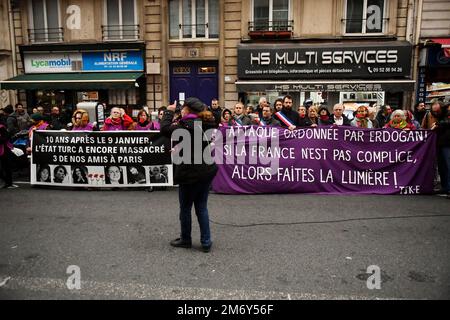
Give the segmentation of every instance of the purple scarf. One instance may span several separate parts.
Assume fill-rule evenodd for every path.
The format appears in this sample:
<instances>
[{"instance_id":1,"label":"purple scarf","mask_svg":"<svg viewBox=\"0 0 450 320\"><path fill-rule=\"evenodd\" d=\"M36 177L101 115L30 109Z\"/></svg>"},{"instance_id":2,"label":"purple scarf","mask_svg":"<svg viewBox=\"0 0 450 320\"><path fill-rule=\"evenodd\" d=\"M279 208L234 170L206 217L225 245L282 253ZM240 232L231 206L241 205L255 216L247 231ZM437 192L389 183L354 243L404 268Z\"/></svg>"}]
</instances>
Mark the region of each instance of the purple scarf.
<instances>
[{"instance_id":1,"label":"purple scarf","mask_svg":"<svg viewBox=\"0 0 450 320\"><path fill-rule=\"evenodd\" d=\"M198 117L198 115L196 114L191 113L187 115L183 117L182 117L180 121L183 121L191 119L197 119Z\"/></svg>"},{"instance_id":2,"label":"purple scarf","mask_svg":"<svg viewBox=\"0 0 450 320\"><path fill-rule=\"evenodd\" d=\"M93 131L93 124L91 123L87 123L89 124L85 124L87 125L83 127L84 126L73 126L72 131Z\"/></svg>"},{"instance_id":3,"label":"purple scarf","mask_svg":"<svg viewBox=\"0 0 450 320\"><path fill-rule=\"evenodd\" d=\"M158 121L154 121L152 122L153 124L153 130L160 130L160 123Z\"/></svg>"},{"instance_id":4,"label":"purple scarf","mask_svg":"<svg viewBox=\"0 0 450 320\"><path fill-rule=\"evenodd\" d=\"M142 126L138 123L137 122L134 130L139 131L143 131L154 130L154 126L152 122L149 122L147 125L143 126Z\"/></svg>"}]
</instances>

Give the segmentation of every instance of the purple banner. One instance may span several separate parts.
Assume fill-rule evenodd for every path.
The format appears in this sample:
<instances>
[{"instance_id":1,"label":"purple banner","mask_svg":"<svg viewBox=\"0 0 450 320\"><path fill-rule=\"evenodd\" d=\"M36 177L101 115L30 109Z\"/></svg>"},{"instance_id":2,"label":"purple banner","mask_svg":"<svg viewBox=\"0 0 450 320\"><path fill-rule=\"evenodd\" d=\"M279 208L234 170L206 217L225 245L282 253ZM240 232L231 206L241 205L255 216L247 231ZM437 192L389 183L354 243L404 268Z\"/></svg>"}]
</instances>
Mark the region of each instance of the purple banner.
<instances>
[{"instance_id":1,"label":"purple banner","mask_svg":"<svg viewBox=\"0 0 450 320\"><path fill-rule=\"evenodd\" d=\"M330 127L304 128L292 131L274 127L249 127L222 127L216 132L215 149L215 157L219 170L213 182L213 190L218 193L233 194L280 193L377 194L427 194L433 191L434 168L436 137L435 133L429 130L404 131L393 129L365 129L349 127Z\"/></svg>"}]
</instances>

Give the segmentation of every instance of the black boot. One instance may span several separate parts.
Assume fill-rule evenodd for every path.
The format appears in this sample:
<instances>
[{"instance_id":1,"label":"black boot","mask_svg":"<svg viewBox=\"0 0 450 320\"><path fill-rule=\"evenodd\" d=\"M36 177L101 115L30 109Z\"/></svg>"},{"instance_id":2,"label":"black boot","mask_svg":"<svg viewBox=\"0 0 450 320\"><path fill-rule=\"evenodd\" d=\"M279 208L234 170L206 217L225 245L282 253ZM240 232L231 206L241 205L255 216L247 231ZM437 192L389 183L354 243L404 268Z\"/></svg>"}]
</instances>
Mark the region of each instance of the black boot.
<instances>
[{"instance_id":1,"label":"black boot","mask_svg":"<svg viewBox=\"0 0 450 320\"><path fill-rule=\"evenodd\" d=\"M177 239L171 241L170 244L170 245L174 247L191 248L192 244L191 241L182 240L181 238L177 238Z\"/></svg>"}]
</instances>

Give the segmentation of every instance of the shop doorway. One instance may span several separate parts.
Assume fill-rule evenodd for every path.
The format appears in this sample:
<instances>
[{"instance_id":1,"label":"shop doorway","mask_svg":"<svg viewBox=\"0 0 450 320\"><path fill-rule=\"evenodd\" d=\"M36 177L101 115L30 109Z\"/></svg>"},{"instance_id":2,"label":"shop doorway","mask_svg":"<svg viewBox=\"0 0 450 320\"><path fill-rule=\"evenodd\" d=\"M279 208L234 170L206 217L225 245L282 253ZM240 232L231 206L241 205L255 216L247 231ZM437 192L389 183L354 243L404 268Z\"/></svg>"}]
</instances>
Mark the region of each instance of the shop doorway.
<instances>
[{"instance_id":1,"label":"shop doorway","mask_svg":"<svg viewBox=\"0 0 450 320\"><path fill-rule=\"evenodd\" d=\"M196 62L174 62L170 63L170 104L175 100L180 101L192 96L197 97L207 105L210 105L212 98L218 98L218 66L217 62L206 62L202 61Z\"/></svg>"}]
</instances>

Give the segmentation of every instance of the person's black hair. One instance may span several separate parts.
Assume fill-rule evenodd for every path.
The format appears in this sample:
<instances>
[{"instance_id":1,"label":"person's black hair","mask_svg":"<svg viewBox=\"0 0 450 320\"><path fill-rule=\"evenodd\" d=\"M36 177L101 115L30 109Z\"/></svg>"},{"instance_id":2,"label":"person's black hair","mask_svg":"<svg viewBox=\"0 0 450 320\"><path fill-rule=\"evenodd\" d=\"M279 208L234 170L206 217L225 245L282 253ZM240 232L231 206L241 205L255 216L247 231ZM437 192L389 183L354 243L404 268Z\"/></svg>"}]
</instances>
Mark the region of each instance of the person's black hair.
<instances>
[{"instance_id":1,"label":"person's black hair","mask_svg":"<svg viewBox=\"0 0 450 320\"><path fill-rule=\"evenodd\" d=\"M132 166L127 166L127 175L128 183L132 184L135 183L145 183L146 178L145 177L145 170L143 166L141 165L130 165ZM135 167L138 172L137 179L136 178L131 172L131 168ZM143 178L143 182L142 180Z\"/></svg>"},{"instance_id":2,"label":"person's black hair","mask_svg":"<svg viewBox=\"0 0 450 320\"><path fill-rule=\"evenodd\" d=\"M8 115L13 113L14 111L13 106L10 104L9 104L3 108L3 111L8 114Z\"/></svg>"},{"instance_id":3,"label":"person's black hair","mask_svg":"<svg viewBox=\"0 0 450 320\"><path fill-rule=\"evenodd\" d=\"M288 95L285 95L283 98L283 104L285 100L288 99L292 100L293 102L293 100L292 96Z\"/></svg>"},{"instance_id":4,"label":"person's black hair","mask_svg":"<svg viewBox=\"0 0 450 320\"><path fill-rule=\"evenodd\" d=\"M321 106L318 111L318 117L320 117L320 114L322 110L325 110L327 114L327 116L330 116L331 114L328 109L327 107L323 106Z\"/></svg>"},{"instance_id":5,"label":"person's black hair","mask_svg":"<svg viewBox=\"0 0 450 320\"><path fill-rule=\"evenodd\" d=\"M281 98L277 98L274 102L274 104L273 104L275 108L277 102L279 101L280 102L283 104L283 99Z\"/></svg>"},{"instance_id":6,"label":"person's black hair","mask_svg":"<svg viewBox=\"0 0 450 320\"><path fill-rule=\"evenodd\" d=\"M308 110L313 104L313 103L312 99L308 98L309 99L305 99L303 103L303 106Z\"/></svg>"},{"instance_id":7,"label":"person's black hair","mask_svg":"<svg viewBox=\"0 0 450 320\"><path fill-rule=\"evenodd\" d=\"M144 109L140 109L137 114L136 118L139 119L139 115L143 113L145 113L148 119L149 120L150 120L150 116L148 112Z\"/></svg>"},{"instance_id":8,"label":"person's black hair","mask_svg":"<svg viewBox=\"0 0 450 320\"><path fill-rule=\"evenodd\" d=\"M420 106L418 105L423 103L425 107L426 106L425 102L417 102L414 107L414 111L416 111L418 106Z\"/></svg>"},{"instance_id":9,"label":"person's black hair","mask_svg":"<svg viewBox=\"0 0 450 320\"><path fill-rule=\"evenodd\" d=\"M76 169L79 169L83 178L86 182L87 184L88 180L87 173L87 168L84 166L75 166L73 167L72 168L72 182L74 183L78 183L74 181L76 177L75 174Z\"/></svg>"},{"instance_id":10,"label":"person's black hair","mask_svg":"<svg viewBox=\"0 0 450 320\"><path fill-rule=\"evenodd\" d=\"M55 182L56 174L55 174L58 170L58 169L62 168L64 171L64 176L67 176L68 173L66 168L64 166L60 165L59 165L55 167L53 171L53 179Z\"/></svg>"},{"instance_id":11,"label":"person's black hair","mask_svg":"<svg viewBox=\"0 0 450 320\"><path fill-rule=\"evenodd\" d=\"M385 113L387 109L387 106L391 107L392 110L392 108L389 104L385 104L381 106L380 111L383 113Z\"/></svg>"}]
</instances>

